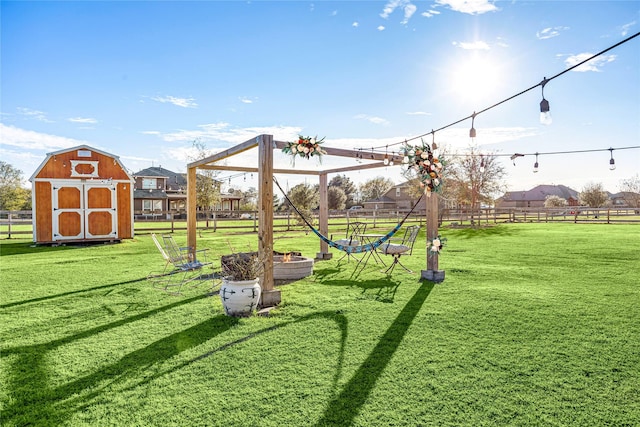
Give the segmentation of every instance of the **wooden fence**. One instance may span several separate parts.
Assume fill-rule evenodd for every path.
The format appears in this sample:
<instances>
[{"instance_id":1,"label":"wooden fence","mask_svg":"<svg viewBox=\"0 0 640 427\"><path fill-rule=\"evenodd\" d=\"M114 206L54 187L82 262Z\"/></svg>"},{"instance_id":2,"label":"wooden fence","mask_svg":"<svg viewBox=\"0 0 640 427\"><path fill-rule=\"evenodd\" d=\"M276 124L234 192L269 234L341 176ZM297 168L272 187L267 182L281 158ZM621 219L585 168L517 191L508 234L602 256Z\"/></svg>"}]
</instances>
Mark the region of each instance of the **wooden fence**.
<instances>
[{"instance_id":1,"label":"wooden fence","mask_svg":"<svg viewBox=\"0 0 640 427\"><path fill-rule=\"evenodd\" d=\"M441 209L439 216L441 225L446 226L462 226L478 224L491 224L515 222L566 222L577 223L640 224L640 209L628 208L599 208L571 207L569 208L542 208L480 209L473 212L465 210ZM239 232L258 232L257 211L217 211L207 213L199 213L197 224L199 230ZM378 210L360 209L356 211L342 210L329 212L329 230L345 230L348 222L359 220L366 221L374 228L391 228L404 218L408 211L398 210ZM157 212L153 214L135 213L134 229L136 234L183 231L187 229L186 215L168 212ZM32 234L32 211L0 211L0 238L29 238ZM293 212L276 212L274 216L274 232L284 232L292 230L300 230L304 227ZM425 210L415 210L406 223L424 225L426 216Z\"/></svg>"}]
</instances>

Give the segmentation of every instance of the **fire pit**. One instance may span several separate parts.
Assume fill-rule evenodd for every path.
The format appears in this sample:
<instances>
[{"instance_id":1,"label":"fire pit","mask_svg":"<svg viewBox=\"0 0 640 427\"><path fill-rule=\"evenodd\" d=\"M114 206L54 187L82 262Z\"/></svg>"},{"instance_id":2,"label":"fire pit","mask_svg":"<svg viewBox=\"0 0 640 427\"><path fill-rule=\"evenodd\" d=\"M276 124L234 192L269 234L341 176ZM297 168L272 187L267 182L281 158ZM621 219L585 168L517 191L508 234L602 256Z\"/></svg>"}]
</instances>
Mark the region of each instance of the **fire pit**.
<instances>
[{"instance_id":1,"label":"fire pit","mask_svg":"<svg viewBox=\"0 0 640 427\"><path fill-rule=\"evenodd\" d=\"M273 259L274 263L273 266L273 276L274 280L297 280L308 276L313 273L313 266L314 262L313 259L294 255L287 254L283 255L274 255Z\"/></svg>"}]
</instances>

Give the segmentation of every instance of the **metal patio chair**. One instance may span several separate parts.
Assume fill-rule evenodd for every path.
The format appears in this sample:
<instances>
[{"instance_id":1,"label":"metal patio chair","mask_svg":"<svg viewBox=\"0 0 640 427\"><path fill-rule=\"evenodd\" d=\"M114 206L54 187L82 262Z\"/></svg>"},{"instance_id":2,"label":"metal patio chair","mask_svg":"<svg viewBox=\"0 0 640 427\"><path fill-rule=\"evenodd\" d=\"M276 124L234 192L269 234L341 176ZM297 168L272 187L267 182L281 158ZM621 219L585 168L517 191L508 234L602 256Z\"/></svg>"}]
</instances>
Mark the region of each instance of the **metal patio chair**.
<instances>
[{"instance_id":1,"label":"metal patio chair","mask_svg":"<svg viewBox=\"0 0 640 427\"><path fill-rule=\"evenodd\" d=\"M162 273L158 274L151 274L147 277L153 282L155 287L168 291L177 288L173 293L179 294L183 285L190 282L206 280L213 277L212 275L213 271L206 273L203 271L205 267L213 268L213 263L207 260L207 253L208 249L200 249L195 252L195 255L191 252L190 247L179 247L171 235L162 235L162 244L156 235L152 233L152 240L162 255L165 263Z\"/></svg>"},{"instance_id":2,"label":"metal patio chair","mask_svg":"<svg viewBox=\"0 0 640 427\"><path fill-rule=\"evenodd\" d=\"M400 257L403 255L411 255L418 234L420 230L420 226L410 226L405 229L404 237L400 243L387 242L381 245L378 249L380 253L393 257L393 261L389 267L384 272L388 274L392 273L396 265L399 265L411 274L413 271L409 269L400 262Z\"/></svg>"}]
</instances>

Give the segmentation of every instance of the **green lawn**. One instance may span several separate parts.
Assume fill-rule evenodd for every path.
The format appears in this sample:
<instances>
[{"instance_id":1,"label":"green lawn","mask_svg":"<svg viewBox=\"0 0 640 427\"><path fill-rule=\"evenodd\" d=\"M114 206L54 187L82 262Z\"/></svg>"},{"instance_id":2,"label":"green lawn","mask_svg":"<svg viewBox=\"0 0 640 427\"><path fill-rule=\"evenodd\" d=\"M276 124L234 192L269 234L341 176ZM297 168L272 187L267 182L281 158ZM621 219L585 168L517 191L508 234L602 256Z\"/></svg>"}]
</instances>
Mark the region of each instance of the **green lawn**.
<instances>
[{"instance_id":1,"label":"green lawn","mask_svg":"<svg viewBox=\"0 0 640 427\"><path fill-rule=\"evenodd\" d=\"M153 288L145 276L162 269L163 261L147 234L114 245L33 247L29 239L1 240L0 358L1 426L351 426L425 426L534 425L551 426L640 425L640 229L637 225L560 224L509 224L480 229L442 229L448 241L439 264L446 272L445 282L435 285L418 279L426 265L424 230L413 256L402 261L419 273L411 275L399 268L388 278L372 262L359 277L351 277L355 263L317 262L313 276L281 287L283 304L268 317L226 318L217 294L210 292L211 282L173 296ZM257 248L257 235L204 232L198 241L219 262L219 255ZM275 236L274 250L316 255L320 241L312 234L294 232ZM184 244L185 232L175 236Z\"/></svg>"}]
</instances>

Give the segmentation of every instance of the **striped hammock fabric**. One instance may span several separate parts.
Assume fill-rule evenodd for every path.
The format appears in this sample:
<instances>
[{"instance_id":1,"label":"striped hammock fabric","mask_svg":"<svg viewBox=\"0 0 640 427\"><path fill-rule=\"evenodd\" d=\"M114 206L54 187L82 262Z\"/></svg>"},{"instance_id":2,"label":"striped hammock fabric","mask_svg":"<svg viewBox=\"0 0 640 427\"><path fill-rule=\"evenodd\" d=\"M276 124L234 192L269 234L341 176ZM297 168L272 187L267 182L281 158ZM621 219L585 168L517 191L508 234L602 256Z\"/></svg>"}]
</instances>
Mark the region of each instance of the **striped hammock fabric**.
<instances>
[{"instance_id":1,"label":"striped hammock fabric","mask_svg":"<svg viewBox=\"0 0 640 427\"><path fill-rule=\"evenodd\" d=\"M331 247L345 252L349 254L356 253L363 253L376 250L378 247L386 242L399 231L401 227L417 206L425 194L422 195L403 219L390 231L384 236L373 242L356 246L342 244L331 240L322 234L311 224L307 220L298 209L291 201L279 184L275 177L272 177L275 183L282 193L284 197L311 230L315 234L323 241Z\"/></svg>"}]
</instances>

